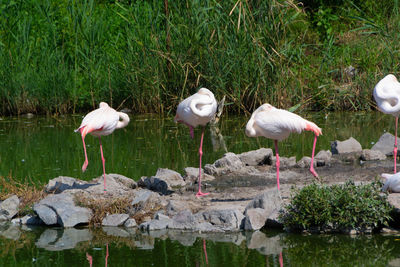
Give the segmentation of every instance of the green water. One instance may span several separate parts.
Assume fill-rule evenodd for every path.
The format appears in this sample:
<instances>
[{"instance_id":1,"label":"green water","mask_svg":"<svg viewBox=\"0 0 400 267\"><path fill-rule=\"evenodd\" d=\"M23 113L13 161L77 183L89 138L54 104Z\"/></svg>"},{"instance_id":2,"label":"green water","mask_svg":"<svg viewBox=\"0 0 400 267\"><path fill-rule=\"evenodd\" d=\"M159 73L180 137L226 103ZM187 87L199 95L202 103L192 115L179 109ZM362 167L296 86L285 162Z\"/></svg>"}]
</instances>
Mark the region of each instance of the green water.
<instances>
[{"instance_id":1,"label":"green water","mask_svg":"<svg viewBox=\"0 0 400 267\"><path fill-rule=\"evenodd\" d=\"M14 226L0 226L0 266L90 266L88 258L92 260L93 266L146 266L300 266L399 266L400 260L400 237L393 235L385 236L381 235L361 236L333 235L312 235L308 236L275 232L247 232L224 234L208 234L162 231L157 231L150 234L122 228L111 230L105 228L92 231L87 229L55 229L35 228L24 230Z\"/></svg>"},{"instance_id":2,"label":"green water","mask_svg":"<svg viewBox=\"0 0 400 267\"><path fill-rule=\"evenodd\" d=\"M23 117L3 118L0 122L0 176L11 176L15 179L28 179L45 183L49 180L60 175L75 177L85 180L89 180L102 174L102 166L98 140L90 135L86 137L87 150L89 161L88 170L84 173L80 172L84 157L80 134L73 132L80 124L82 116L69 116L67 117L35 117L30 119ZM172 169L182 173L184 168L189 166L198 167L198 151L201 128L195 129L195 138L191 140L187 126L175 124L171 118L160 118L156 116L131 116L131 122L126 128L117 130L111 135L102 138L107 173L118 173L137 180L142 176L153 176L159 167ZM316 151L330 149L330 141L335 140L343 140L352 136L358 140L364 148L370 148L385 131L394 132L394 120L392 116L382 114L377 112L360 113L301 114L315 122L323 129L323 135L318 139ZM206 130L203 151L203 164L212 163L219 158L227 151L239 153L263 147L273 147L273 141L261 137L257 138L249 138L245 135L244 130L248 117L238 117L226 116L221 119L219 127L223 140L223 144L213 145L209 126ZM279 143L280 156L296 156L298 160L304 155L310 156L311 152L313 137L312 133L308 132L300 134L293 134L286 140Z\"/></svg>"}]
</instances>

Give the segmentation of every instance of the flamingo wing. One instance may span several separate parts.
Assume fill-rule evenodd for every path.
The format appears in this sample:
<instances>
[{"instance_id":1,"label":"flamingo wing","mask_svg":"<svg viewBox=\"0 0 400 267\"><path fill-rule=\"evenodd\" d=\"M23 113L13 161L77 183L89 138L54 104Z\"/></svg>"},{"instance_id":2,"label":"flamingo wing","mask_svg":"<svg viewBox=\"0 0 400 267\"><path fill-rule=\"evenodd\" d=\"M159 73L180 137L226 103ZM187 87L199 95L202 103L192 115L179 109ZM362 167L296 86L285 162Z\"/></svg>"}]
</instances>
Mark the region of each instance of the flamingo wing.
<instances>
[{"instance_id":1,"label":"flamingo wing","mask_svg":"<svg viewBox=\"0 0 400 267\"><path fill-rule=\"evenodd\" d=\"M395 76L390 73L377 83L374 89L373 94L376 102L380 110L384 113L393 115L398 116L400 112L400 84L397 80Z\"/></svg>"}]
</instances>

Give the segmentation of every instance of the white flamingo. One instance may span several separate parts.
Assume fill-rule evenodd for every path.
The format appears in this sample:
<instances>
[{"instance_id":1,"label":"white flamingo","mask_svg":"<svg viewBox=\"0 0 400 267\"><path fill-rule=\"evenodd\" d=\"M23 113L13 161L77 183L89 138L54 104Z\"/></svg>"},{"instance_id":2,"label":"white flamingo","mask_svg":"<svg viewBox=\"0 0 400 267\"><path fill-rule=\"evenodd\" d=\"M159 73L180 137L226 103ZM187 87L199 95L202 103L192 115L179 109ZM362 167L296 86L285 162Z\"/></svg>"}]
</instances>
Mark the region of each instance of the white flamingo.
<instances>
[{"instance_id":1,"label":"white flamingo","mask_svg":"<svg viewBox=\"0 0 400 267\"><path fill-rule=\"evenodd\" d=\"M315 135L313 146L311 162L310 171L316 178L318 175L314 169L314 155L317 138L322 132L320 128L316 124L301 117L300 116L286 110L278 109L269 104L263 104L254 111L246 126L246 136L253 137L262 136L274 140L276 157L277 179L277 184L278 190L280 189L279 178L279 169L280 165L278 149L278 141L285 139L293 132L301 133L304 130L309 131L313 131Z\"/></svg>"},{"instance_id":2,"label":"white flamingo","mask_svg":"<svg viewBox=\"0 0 400 267\"><path fill-rule=\"evenodd\" d=\"M198 92L191 96L185 99L178 105L176 114L175 118L175 122L180 122L186 124L189 128L191 137L194 138L194 134L193 129L198 126L203 126L201 137L199 152L199 169L198 188L197 197L208 195L208 193L201 193L201 172L202 164L201 162L203 153L202 149L205 126L215 115L217 108L217 102L215 98L213 93L209 90L205 88L201 88Z\"/></svg>"},{"instance_id":3,"label":"white flamingo","mask_svg":"<svg viewBox=\"0 0 400 267\"><path fill-rule=\"evenodd\" d=\"M397 149L398 151L397 144L397 137L398 119L400 112L400 84L397 79L393 74L389 74L377 83L373 91L373 95L380 111L384 112L382 113L393 115L395 118L395 141L393 153L394 159L394 173L396 173L396 167Z\"/></svg>"},{"instance_id":4,"label":"white flamingo","mask_svg":"<svg viewBox=\"0 0 400 267\"><path fill-rule=\"evenodd\" d=\"M101 136L105 136L110 134L116 129L126 127L130 120L128 115L122 112L118 112L112 108L105 102L101 102L98 109L92 111L86 115L83 119L81 124L78 129L75 130L75 132L80 132L82 137L85 159L82 169L83 173L86 169L88 164L88 160L86 151L85 140L84 142L85 137L88 133L99 138L100 146L101 157L103 166L104 184L104 191L106 191L105 158L104 160L102 145L101 140Z\"/></svg>"}]
</instances>

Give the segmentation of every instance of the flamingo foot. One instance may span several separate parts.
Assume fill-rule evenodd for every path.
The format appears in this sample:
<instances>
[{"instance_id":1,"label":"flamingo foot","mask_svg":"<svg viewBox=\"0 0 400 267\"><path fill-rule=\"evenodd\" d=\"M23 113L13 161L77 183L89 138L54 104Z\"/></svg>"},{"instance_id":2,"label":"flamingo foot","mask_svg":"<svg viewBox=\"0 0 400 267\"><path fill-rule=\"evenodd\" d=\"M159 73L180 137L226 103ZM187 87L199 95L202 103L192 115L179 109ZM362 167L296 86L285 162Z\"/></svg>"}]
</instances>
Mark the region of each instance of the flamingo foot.
<instances>
[{"instance_id":1,"label":"flamingo foot","mask_svg":"<svg viewBox=\"0 0 400 267\"><path fill-rule=\"evenodd\" d=\"M208 193L204 193L200 191L198 191L196 195L196 197L200 197L205 196L210 194Z\"/></svg>"},{"instance_id":2,"label":"flamingo foot","mask_svg":"<svg viewBox=\"0 0 400 267\"><path fill-rule=\"evenodd\" d=\"M319 175L318 175L313 167L312 168L311 166L310 171L313 175L314 177L319 178Z\"/></svg>"},{"instance_id":3,"label":"flamingo foot","mask_svg":"<svg viewBox=\"0 0 400 267\"><path fill-rule=\"evenodd\" d=\"M88 165L88 161L85 161L83 165L82 166L82 172L85 172Z\"/></svg>"}]
</instances>

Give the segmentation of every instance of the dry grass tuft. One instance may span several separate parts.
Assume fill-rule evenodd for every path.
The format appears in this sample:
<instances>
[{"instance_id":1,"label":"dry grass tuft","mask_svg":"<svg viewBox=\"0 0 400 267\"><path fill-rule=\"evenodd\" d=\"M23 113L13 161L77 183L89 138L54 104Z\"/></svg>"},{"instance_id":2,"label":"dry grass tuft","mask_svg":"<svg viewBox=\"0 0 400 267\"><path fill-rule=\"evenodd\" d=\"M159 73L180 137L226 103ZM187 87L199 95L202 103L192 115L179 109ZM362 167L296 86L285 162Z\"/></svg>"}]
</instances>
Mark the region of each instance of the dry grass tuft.
<instances>
[{"instance_id":1,"label":"dry grass tuft","mask_svg":"<svg viewBox=\"0 0 400 267\"><path fill-rule=\"evenodd\" d=\"M108 214L129 213L131 206L132 197L119 197L115 198L109 197L96 198L82 194L75 194L75 201L77 205L91 209L93 213L91 220L89 223L91 226L96 225L101 225L103 218Z\"/></svg>"},{"instance_id":2,"label":"dry grass tuft","mask_svg":"<svg viewBox=\"0 0 400 267\"><path fill-rule=\"evenodd\" d=\"M7 177L0 176L0 200L4 200L13 195L17 195L20 200L20 205L19 216L25 215L30 213L32 205L42 199L46 196L43 185L35 183L31 180L26 180L22 182L17 181L13 178L11 176Z\"/></svg>"}]
</instances>

